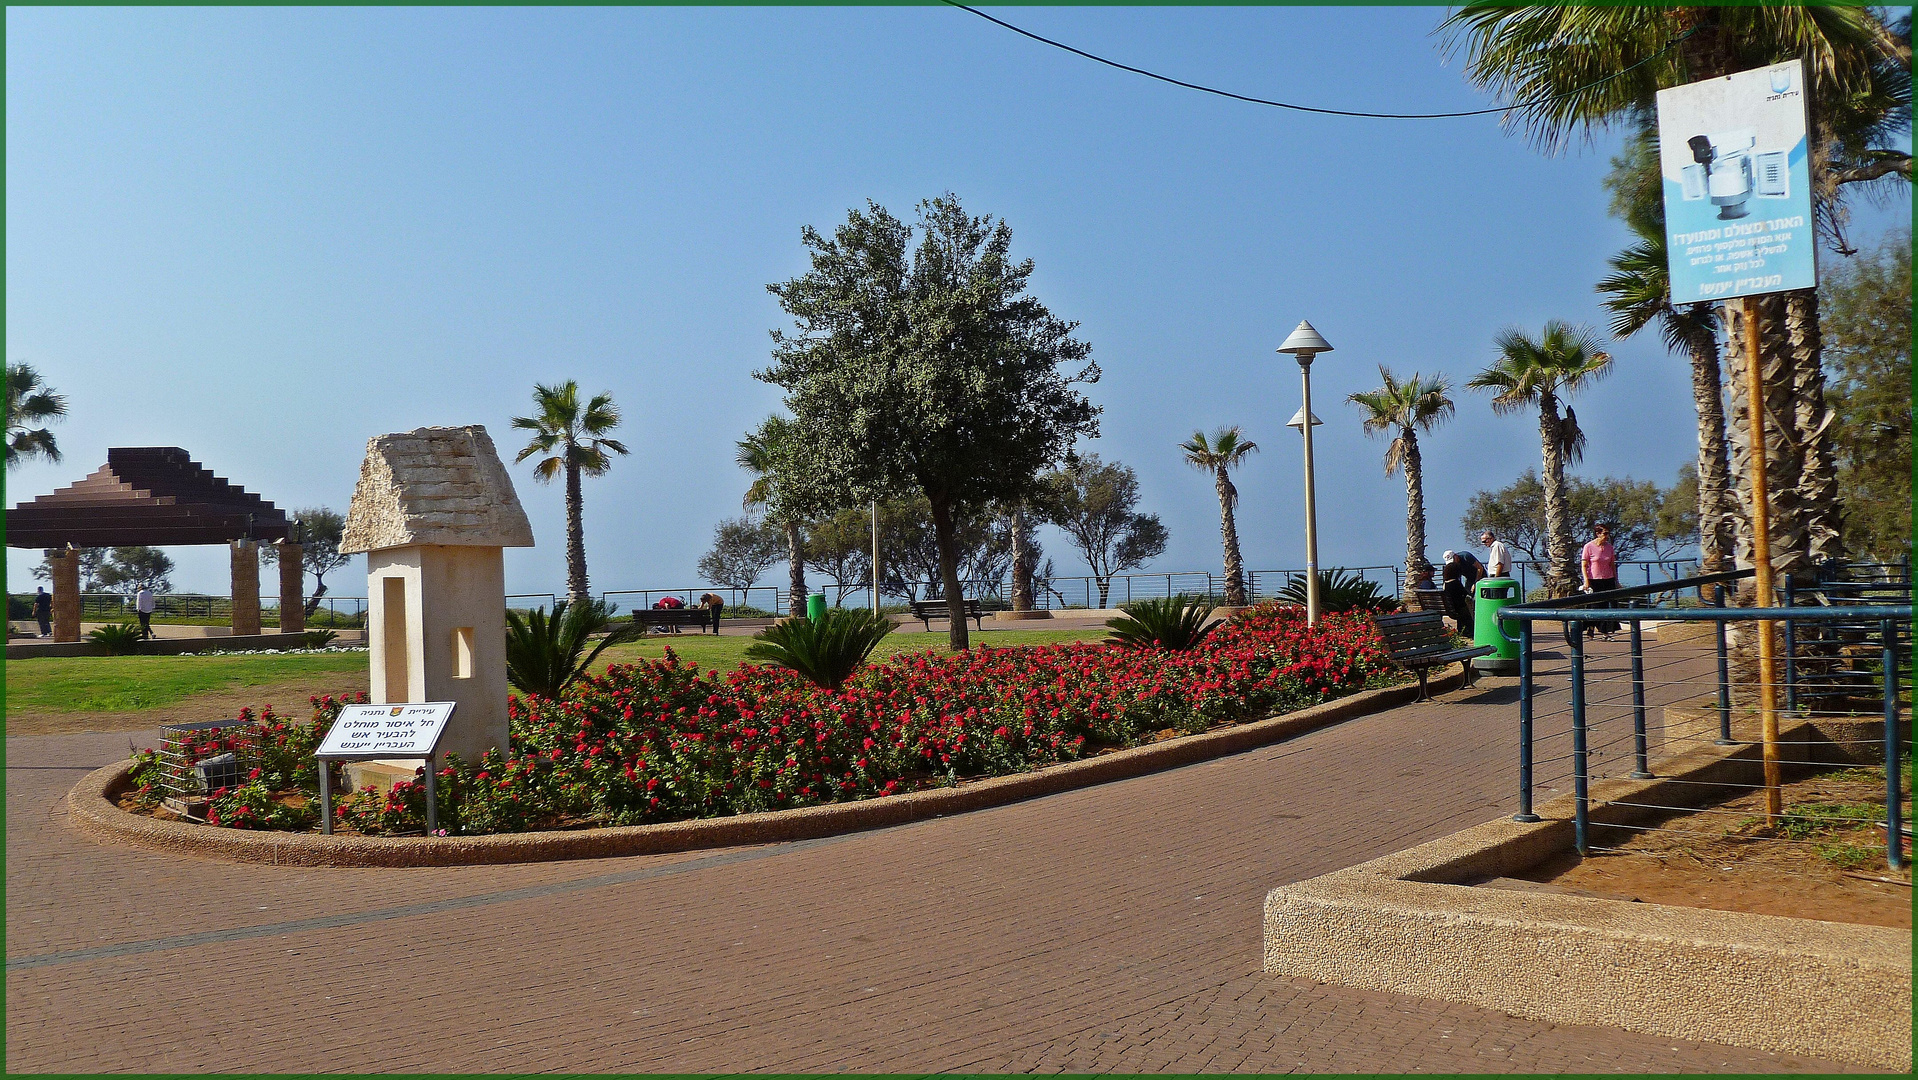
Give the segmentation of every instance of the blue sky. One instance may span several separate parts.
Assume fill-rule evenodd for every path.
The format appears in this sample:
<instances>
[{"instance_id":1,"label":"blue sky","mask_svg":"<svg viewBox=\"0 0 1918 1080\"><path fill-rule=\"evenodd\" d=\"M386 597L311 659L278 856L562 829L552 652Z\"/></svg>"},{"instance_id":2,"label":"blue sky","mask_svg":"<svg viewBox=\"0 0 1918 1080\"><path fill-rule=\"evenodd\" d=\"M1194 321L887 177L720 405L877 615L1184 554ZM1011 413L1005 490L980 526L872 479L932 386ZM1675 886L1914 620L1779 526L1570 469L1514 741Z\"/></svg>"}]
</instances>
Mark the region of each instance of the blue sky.
<instances>
[{"instance_id":1,"label":"blue sky","mask_svg":"<svg viewBox=\"0 0 1918 1080\"><path fill-rule=\"evenodd\" d=\"M1096 66L947 8L7 10L7 360L34 364L71 401L72 418L55 428L67 460L9 474L8 505L85 476L117 445L183 445L211 469L283 506L347 506L368 437L427 424L484 423L510 460L509 418L528 410L531 384L574 378L623 406L631 455L586 488L587 551L595 589L681 586L748 482L732 462L734 440L778 405L778 390L753 379L782 316L763 286L804 272L801 226L831 227L868 198L901 213L941 191L1012 223L1016 253L1036 260L1033 291L1095 347L1104 436L1089 448L1140 471L1144 505L1172 530L1158 571L1215 568L1220 556L1214 490L1173 448L1196 428L1237 422L1264 448L1240 473L1240 533L1252 568L1296 567L1303 559L1299 438L1282 425L1298 407L1297 366L1272 350L1305 317L1337 348L1315 367L1322 563L1357 565L1403 560L1404 491L1342 397L1377 384L1377 364L1465 379L1488 360L1495 332L1556 317L1603 326L1592 285L1626 237L1599 188L1615 139L1548 158L1489 118L1415 122L1316 117L1226 101ZM1440 8L997 8L1000 17L1122 61L1254 95L1353 109L1437 111L1485 106L1432 35ZM1582 473L1669 480L1694 451L1688 368L1650 338L1616 343L1617 372L1576 405L1591 444ZM1456 519L1473 490L1505 485L1539 457L1535 419L1494 417L1482 397L1460 390L1458 418L1424 442L1432 553L1462 543ZM513 468L540 545L507 554L509 591L550 592L564 583L562 498ZM225 552L182 547L176 589L226 592ZM1902 205L1857 213L1861 238L1910 223ZM30 590L35 553L9 552L9 588ZM1082 566L1056 532L1043 538L1065 574ZM358 564L332 583L337 596L364 592Z\"/></svg>"}]
</instances>

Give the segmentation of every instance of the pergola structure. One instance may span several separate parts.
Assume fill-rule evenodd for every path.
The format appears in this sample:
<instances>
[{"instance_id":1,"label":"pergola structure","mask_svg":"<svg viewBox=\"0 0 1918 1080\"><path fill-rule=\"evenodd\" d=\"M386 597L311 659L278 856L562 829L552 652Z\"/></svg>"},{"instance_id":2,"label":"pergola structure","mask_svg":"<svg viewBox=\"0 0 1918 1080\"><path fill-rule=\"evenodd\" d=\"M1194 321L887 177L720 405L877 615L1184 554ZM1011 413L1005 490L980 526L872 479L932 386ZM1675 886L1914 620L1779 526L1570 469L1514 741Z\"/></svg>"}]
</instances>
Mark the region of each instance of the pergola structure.
<instances>
[{"instance_id":1,"label":"pergola structure","mask_svg":"<svg viewBox=\"0 0 1918 1080\"><path fill-rule=\"evenodd\" d=\"M106 465L80 481L11 508L6 514L6 546L45 549L53 580L53 630L56 643L80 640L79 549L142 545L161 546L227 544L232 554L232 632L237 636L261 633L258 542L278 541L281 576L280 632L293 633L304 629L302 549L289 539L290 523L284 510L208 471L178 447L110 448Z\"/></svg>"}]
</instances>

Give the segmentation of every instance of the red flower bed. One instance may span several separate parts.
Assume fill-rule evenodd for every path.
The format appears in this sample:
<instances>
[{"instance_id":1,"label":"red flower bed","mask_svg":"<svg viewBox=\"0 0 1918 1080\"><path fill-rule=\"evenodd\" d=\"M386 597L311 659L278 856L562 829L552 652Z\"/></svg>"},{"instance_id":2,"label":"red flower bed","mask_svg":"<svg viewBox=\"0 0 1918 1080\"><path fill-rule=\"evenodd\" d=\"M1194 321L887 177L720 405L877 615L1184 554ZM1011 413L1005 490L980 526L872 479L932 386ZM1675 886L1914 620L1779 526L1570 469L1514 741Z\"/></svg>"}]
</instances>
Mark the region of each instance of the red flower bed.
<instances>
[{"instance_id":1,"label":"red flower bed","mask_svg":"<svg viewBox=\"0 0 1918 1080\"><path fill-rule=\"evenodd\" d=\"M954 655L913 654L870 665L837 691L824 691L783 669L749 665L725 674L702 671L673 657L613 667L574 686L564 700L512 699L510 756L493 753L478 763L449 762L439 775L439 823L452 832L485 833L573 823L632 824L780 809L877 796L1072 760L1103 747L1132 745L1168 729L1192 734L1225 722L1245 722L1292 710L1396 678L1374 623L1365 615L1329 616L1309 630L1299 609L1268 606L1241 614L1191 651L1133 650L1096 643L976 649ZM384 797L367 791L345 799L341 815L364 833L415 831L423 827L424 785L401 783Z\"/></svg>"}]
</instances>

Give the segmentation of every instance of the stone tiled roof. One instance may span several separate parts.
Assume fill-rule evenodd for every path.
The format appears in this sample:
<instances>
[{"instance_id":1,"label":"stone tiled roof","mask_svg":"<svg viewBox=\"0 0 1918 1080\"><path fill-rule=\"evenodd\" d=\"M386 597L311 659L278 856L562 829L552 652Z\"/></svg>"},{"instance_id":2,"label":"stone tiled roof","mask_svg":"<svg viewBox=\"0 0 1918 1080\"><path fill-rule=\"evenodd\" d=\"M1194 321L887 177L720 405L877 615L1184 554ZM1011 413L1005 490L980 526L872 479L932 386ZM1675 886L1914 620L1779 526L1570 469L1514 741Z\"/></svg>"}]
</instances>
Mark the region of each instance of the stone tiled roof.
<instances>
[{"instance_id":1,"label":"stone tiled roof","mask_svg":"<svg viewBox=\"0 0 1918 1080\"><path fill-rule=\"evenodd\" d=\"M414 545L521 547L534 545L531 526L488 434L483 426L431 427L370 438L339 549L347 554Z\"/></svg>"}]
</instances>

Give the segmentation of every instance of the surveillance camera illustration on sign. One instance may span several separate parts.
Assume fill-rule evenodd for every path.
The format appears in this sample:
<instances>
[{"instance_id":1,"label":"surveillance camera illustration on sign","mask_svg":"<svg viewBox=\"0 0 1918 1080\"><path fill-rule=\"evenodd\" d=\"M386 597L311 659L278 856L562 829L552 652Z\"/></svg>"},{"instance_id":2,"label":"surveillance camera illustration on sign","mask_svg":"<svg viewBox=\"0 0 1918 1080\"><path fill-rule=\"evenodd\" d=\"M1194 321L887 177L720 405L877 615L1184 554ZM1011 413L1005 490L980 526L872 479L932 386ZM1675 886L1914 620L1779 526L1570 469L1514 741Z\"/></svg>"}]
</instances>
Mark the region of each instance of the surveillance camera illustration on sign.
<instances>
[{"instance_id":1,"label":"surveillance camera illustration on sign","mask_svg":"<svg viewBox=\"0 0 1918 1080\"><path fill-rule=\"evenodd\" d=\"M1673 303L1693 303L1811 287L1816 284L1815 246L1806 141L1806 105L1802 64L1797 60L1660 91L1657 98L1669 265Z\"/></svg>"}]
</instances>

